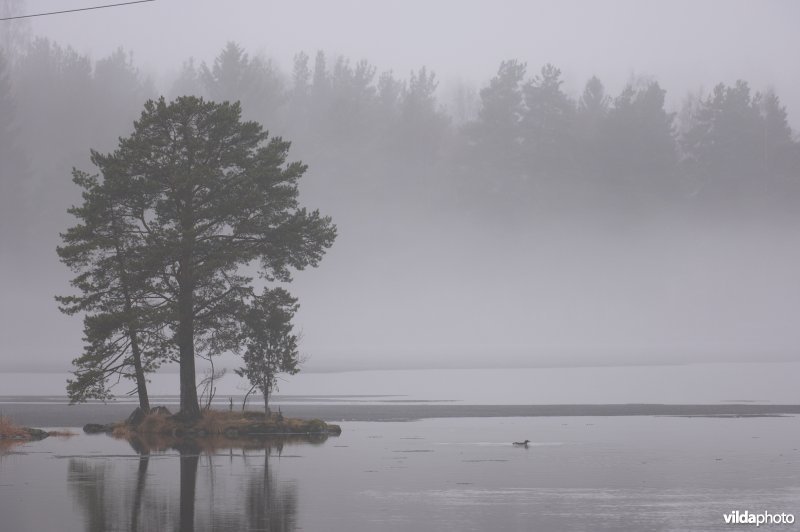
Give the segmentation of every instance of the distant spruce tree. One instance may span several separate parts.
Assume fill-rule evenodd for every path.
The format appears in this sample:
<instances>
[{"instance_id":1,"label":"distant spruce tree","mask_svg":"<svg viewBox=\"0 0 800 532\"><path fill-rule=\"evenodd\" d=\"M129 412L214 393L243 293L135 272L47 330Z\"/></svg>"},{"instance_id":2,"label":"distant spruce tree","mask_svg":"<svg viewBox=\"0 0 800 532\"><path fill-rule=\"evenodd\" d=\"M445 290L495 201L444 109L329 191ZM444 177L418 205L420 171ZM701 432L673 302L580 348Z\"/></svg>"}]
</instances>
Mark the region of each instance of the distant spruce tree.
<instances>
[{"instance_id":1,"label":"distant spruce tree","mask_svg":"<svg viewBox=\"0 0 800 532\"><path fill-rule=\"evenodd\" d=\"M284 113L290 117L287 126L294 136L298 135L302 136L306 134L308 128L311 79L311 71L309 67L309 57L304 51L294 55L291 88L288 93Z\"/></svg>"},{"instance_id":2,"label":"distant spruce tree","mask_svg":"<svg viewBox=\"0 0 800 532\"><path fill-rule=\"evenodd\" d=\"M600 121L607 115L611 100L607 95L603 84L599 78L594 76L586 82L583 92L579 100L577 108L578 112L589 117L594 121Z\"/></svg>"},{"instance_id":3,"label":"distant spruce tree","mask_svg":"<svg viewBox=\"0 0 800 532\"><path fill-rule=\"evenodd\" d=\"M18 140L21 145L29 148L39 145L53 146L53 150L38 154L30 160L31 171L36 181L47 183L46 187L34 190L37 195L35 209L27 223L36 227L52 218L51 213L57 209L62 213L75 197L75 190L68 179L55 179L54 176L63 176L64 168L70 168L79 157L85 159L87 146L95 145L93 139L94 117L101 116L110 122L122 104L120 100L114 101L115 109L98 108L93 87L91 61L68 47L64 48L46 39L36 38L18 61L14 74L14 83L19 117L26 117L19 124ZM49 227L48 231L57 232L56 227Z\"/></svg>"},{"instance_id":4,"label":"distant spruce tree","mask_svg":"<svg viewBox=\"0 0 800 532\"><path fill-rule=\"evenodd\" d=\"M698 189L705 189L714 196L750 200L759 197L766 198L772 195L771 201L784 201L786 193L797 194L796 176L800 165L800 149L794 140L785 109L776 95L770 91L753 94L747 82L739 80L732 86L718 84L706 98L694 99L686 115L679 141L685 170L698 184Z\"/></svg>"},{"instance_id":5,"label":"distant spruce tree","mask_svg":"<svg viewBox=\"0 0 800 532\"><path fill-rule=\"evenodd\" d=\"M647 81L640 84L628 84L614 100L608 115L603 133L602 145L606 164L606 175L619 177L632 186L659 194L668 188L669 176L675 169L678 159L673 129L674 113L670 113L665 110L665 92L656 81Z\"/></svg>"},{"instance_id":6,"label":"distant spruce tree","mask_svg":"<svg viewBox=\"0 0 800 532\"><path fill-rule=\"evenodd\" d=\"M210 66L202 64L199 70L199 79L209 97L216 101L241 101L248 118L273 123L276 118L278 108L285 103L285 91L282 76L271 60L259 56L251 57L244 49L234 42L228 42Z\"/></svg>"},{"instance_id":7,"label":"distant spruce tree","mask_svg":"<svg viewBox=\"0 0 800 532\"><path fill-rule=\"evenodd\" d=\"M773 178L778 182L792 181L796 183L796 178L800 165L800 147L793 139L793 133L788 121L788 115L778 96L772 91L757 94L756 104L760 110L763 123L763 142L762 159L765 174Z\"/></svg>"},{"instance_id":8,"label":"distant spruce tree","mask_svg":"<svg viewBox=\"0 0 800 532\"><path fill-rule=\"evenodd\" d=\"M258 264L258 274L267 281L290 281L292 269L316 266L335 238L336 229L329 218L299 206L297 182L307 168L300 162L286 163L289 143L278 137L270 138L257 122L242 122L239 104L208 102L196 97L181 97L173 102L148 101L130 137L120 138L118 150L106 155L93 154L93 161L103 175L102 190L113 202L135 258L130 264L147 311L143 323L159 323L168 327L180 367L180 414L189 419L200 415L196 386L195 357L199 352L208 357L227 351L237 351L247 339L240 326L256 298L253 287L253 277L242 268ZM101 264L93 260L77 265L84 272L104 268ZM85 246L96 245L96 237L87 233ZM151 308L159 309L157 314L147 314Z\"/></svg>"},{"instance_id":9,"label":"distant spruce tree","mask_svg":"<svg viewBox=\"0 0 800 532\"><path fill-rule=\"evenodd\" d=\"M439 148L439 142L450 119L437 110L435 93L438 86L435 73L423 67L416 72L411 72L409 80L402 97L400 105L400 118L399 125L400 137L405 141L400 144L405 156L415 161L423 162L433 160Z\"/></svg>"},{"instance_id":10,"label":"distant spruce tree","mask_svg":"<svg viewBox=\"0 0 800 532\"><path fill-rule=\"evenodd\" d=\"M551 177L555 175L569 173L574 169L576 143L574 133L575 103L562 89L561 70L550 64L541 67L540 73L524 85L523 92L526 109L522 117L521 126L527 171L529 175L543 175Z\"/></svg>"},{"instance_id":11,"label":"distant spruce tree","mask_svg":"<svg viewBox=\"0 0 800 532\"><path fill-rule=\"evenodd\" d=\"M708 96L699 103L680 139L681 146L687 171L702 182L719 186L723 180L732 183L741 182L742 178L751 177L763 170L764 152L763 147L764 127L758 103L754 98L747 83L740 80L732 86L718 84Z\"/></svg>"},{"instance_id":12,"label":"distant spruce tree","mask_svg":"<svg viewBox=\"0 0 800 532\"><path fill-rule=\"evenodd\" d=\"M373 82L377 69L365 60L358 61L353 67L346 58L340 56L336 60L328 78L330 82L328 108L321 118L323 130L330 135L328 141L338 148L357 153L369 131L370 114L376 90Z\"/></svg>"},{"instance_id":13,"label":"distant spruce tree","mask_svg":"<svg viewBox=\"0 0 800 532\"><path fill-rule=\"evenodd\" d=\"M472 127L470 133L476 147L499 151L494 159L506 158L505 150L509 146L517 143L521 134L519 125L525 110L523 98L522 86L525 75L526 65L515 60L502 61L497 74L480 93L481 103L476 124Z\"/></svg>"},{"instance_id":14,"label":"distant spruce tree","mask_svg":"<svg viewBox=\"0 0 800 532\"><path fill-rule=\"evenodd\" d=\"M461 166L458 170L466 181L468 194L484 201L485 197L503 196L507 193L514 194L520 184L523 164L520 146L522 135L520 123L525 110L522 88L526 70L526 64L513 59L501 62L497 73L479 93L480 104L476 120L463 126L462 130L464 141L463 149L459 156Z\"/></svg>"},{"instance_id":15,"label":"distant spruce tree","mask_svg":"<svg viewBox=\"0 0 800 532\"><path fill-rule=\"evenodd\" d=\"M602 137L611 104L611 98L607 95L603 84L598 77L594 76L586 82L584 90L578 101L576 114L575 129L575 136L577 144L577 156L580 160L583 173L589 175L597 175L602 164Z\"/></svg>"}]
</instances>

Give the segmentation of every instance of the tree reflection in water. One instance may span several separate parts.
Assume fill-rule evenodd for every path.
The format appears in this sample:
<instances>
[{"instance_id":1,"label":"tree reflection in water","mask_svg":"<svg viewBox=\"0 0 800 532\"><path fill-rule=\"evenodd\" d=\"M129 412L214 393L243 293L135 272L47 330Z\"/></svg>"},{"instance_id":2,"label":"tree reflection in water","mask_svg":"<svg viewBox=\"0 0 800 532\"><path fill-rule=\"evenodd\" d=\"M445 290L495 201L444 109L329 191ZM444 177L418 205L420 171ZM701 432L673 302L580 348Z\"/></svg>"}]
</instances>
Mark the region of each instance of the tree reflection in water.
<instances>
[{"instance_id":1,"label":"tree reflection in water","mask_svg":"<svg viewBox=\"0 0 800 532\"><path fill-rule=\"evenodd\" d=\"M272 449L267 449L264 454L263 472L256 471L251 474L248 485L246 504L248 520L249 530L287 531L295 529L297 506L297 487L292 484L278 482L269 467L269 461ZM278 442L276 446L278 457L282 452L283 446L282 442Z\"/></svg>"},{"instance_id":2,"label":"tree reflection in water","mask_svg":"<svg viewBox=\"0 0 800 532\"><path fill-rule=\"evenodd\" d=\"M103 532L111 529L107 524L116 522L119 517L118 512L119 508L107 500L106 474L110 466L106 461L100 462L73 458L69 460L68 469L68 483L76 497L86 516L86 532Z\"/></svg>"},{"instance_id":3,"label":"tree reflection in water","mask_svg":"<svg viewBox=\"0 0 800 532\"><path fill-rule=\"evenodd\" d=\"M150 458L150 454L148 450L147 452L142 452L139 457L139 463L137 471L137 479L131 515L131 525L130 530L133 532L137 532L139 529L139 516L141 512L142 498L145 486L145 482Z\"/></svg>"},{"instance_id":4,"label":"tree reflection in water","mask_svg":"<svg viewBox=\"0 0 800 532\"><path fill-rule=\"evenodd\" d=\"M180 440L169 438L138 437L128 441L137 454L135 465L123 455L92 458L73 458L69 460L68 485L84 515L87 532L126 531L130 532L217 530L225 531L256 530L276 532L296 529L298 507L297 487L293 482L280 481L269 461L280 457L285 446L301 444L321 444L327 436L291 436L266 439L231 440L227 439ZM203 455L208 460L207 474L197 475ZM174 450L178 452L176 465Z\"/></svg>"}]
</instances>

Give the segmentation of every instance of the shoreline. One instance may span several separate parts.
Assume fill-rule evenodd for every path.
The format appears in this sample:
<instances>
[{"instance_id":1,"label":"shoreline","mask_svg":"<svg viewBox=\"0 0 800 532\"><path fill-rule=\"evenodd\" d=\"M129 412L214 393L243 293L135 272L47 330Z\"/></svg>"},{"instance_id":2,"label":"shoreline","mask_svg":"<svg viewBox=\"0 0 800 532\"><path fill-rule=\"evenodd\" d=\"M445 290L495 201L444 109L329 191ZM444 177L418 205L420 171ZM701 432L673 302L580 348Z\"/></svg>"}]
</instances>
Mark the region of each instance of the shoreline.
<instances>
[{"instance_id":1,"label":"shoreline","mask_svg":"<svg viewBox=\"0 0 800 532\"><path fill-rule=\"evenodd\" d=\"M764 404L742 403L708 404L663 404L629 403L625 404L552 404L530 405L399 404L367 404L281 405L282 413L288 417L303 419L319 419L329 422L398 422L437 418L528 417L607 417L630 416L673 416L710 418L791 416L800 414L800 404ZM73 405L55 403L41 404L4 403L0 409L2 414L13 418L18 425L45 427L81 427L88 423L104 424L127 418L132 409L129 403L96 403Z\"/></svg>"}]
</instances>

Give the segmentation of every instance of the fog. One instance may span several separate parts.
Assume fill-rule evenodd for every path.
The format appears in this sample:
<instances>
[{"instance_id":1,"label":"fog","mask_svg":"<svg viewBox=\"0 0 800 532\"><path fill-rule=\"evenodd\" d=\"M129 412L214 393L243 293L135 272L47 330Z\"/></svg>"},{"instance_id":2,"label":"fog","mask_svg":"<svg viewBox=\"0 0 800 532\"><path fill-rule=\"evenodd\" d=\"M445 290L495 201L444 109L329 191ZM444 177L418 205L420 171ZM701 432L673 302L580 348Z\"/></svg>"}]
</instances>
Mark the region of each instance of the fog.
<instances>
[{"instance_id":1,"label":"fog","mask_svg":"<svg viewBox=\"0 0 800 532\"><path fill-rule=\"evenodd\" d=\"M800 107L800 97L795 89L800 83L800 72L790 64L799 39L794 30L800 15L800 6L790 0L753 3L745 0L673 1L666 5L657 1L613 0L607 2L506 0L501 2L453 1L428 2L413 0L390 6L365 0L284 2L243 0L222 6L214 0L160 0L150 5L132 6L113 13L101 11L33 19L33 32L73 46L77 51L99 58L122 46L134 52L138 64L161 79L169 79L185 59L211 60L230 39L254 53L264 53L289 70L295 53L322 50L357 60L363 59L402 76L424 65L438 73L444 91L462 79L478 89L494 74L501 59L517 58L535 67L550 62L565 70L568 88L577 92L589 76L600 75L612 93L617 93L632 76L655 76L670 93L672 105L677 105L689 90L707 89L721 81L749 80L755 87L774 86L791 110ZM29 12L66 9L63 0L39 0L30 3ZM94 4L76 0L77 7Z\"/></svg>"},{"instance_id":2,"label":"fog","mask_svg":"<svg viewBox=\"0 0 800 532\"><path fill-rule=\"evenodd\" d=\"M743 225L732 227L649 226L631 231L610 232L591 227L539 230L499 239L490 234L466 237L443 225L422 230L430 239L406 235L395 240L396 247L370 252L362 265L349 266L343 250L332 251L327 267L303 277L299 286L307 343L322 341L311 353L325 352L324 343L339 347L329 355L320 355L312 361L326 367L339 358L353 368L363 364L380 367L478 367L508 364L527 366L634 364L667 362L795 360L798 335L795 319L800 292L794 278L800 254L790 243L798 238L797 230Z\"/></svg>"},{"instance_id":3,"label":"fog","mask_svg":"<svg viewBox=\"0 0 800 532\"><path fill-rule=\"evenodd\" d=\"M81 351L81 319L60 315L52 296L69 292L70 273L57 258L58 233L75 223L65 210L81 198L69 175L73 166L92 172L88 150L113 151L118 138L129 134L146 98L194 93L212 99L242 99L243 114L293 142L291 155L310 166L301 183L301 203L333 217L340 234L318 268L299 272L287 288L301 300L297 319L308 370L416 368L580 366L800 360L799 220L800 182L800 71L797 67L799 4L788 1L640 2L406 2L390 6L372 2L234 2L160 0L144 4L0 23L5 50L0 79L0 371L64 371ZM65 1L6 2L1 4L11 15L67 9ZM493 103L516 95L523 101L508 124ZM296 53L307 53L307 75L324 74L322 82L299 83ZM515 60L527 67L519 80L500 76L501 61ZM593 75L602 82L600 96L592 101L584 90ZM729 111L737 120L715 122L702 113ZM513 82L507 92L488 90L493 80ZM561 70L554 79L541 67L549 63ZM734 148L719 151L720 137ZM725 84L715 101L714 86ZM74 0L75 8L94 4Z\"/></svg>"}]
</instances>

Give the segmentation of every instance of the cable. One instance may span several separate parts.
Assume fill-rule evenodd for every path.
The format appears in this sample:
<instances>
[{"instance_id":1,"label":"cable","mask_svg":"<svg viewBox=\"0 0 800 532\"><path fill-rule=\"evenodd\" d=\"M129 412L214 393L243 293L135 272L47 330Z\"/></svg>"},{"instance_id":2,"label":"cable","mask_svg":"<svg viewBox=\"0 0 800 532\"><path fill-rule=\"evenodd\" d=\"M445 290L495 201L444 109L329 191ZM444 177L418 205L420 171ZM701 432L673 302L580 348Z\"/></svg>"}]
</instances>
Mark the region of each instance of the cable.
<instances>
[{"instance_id":1,"label":"cable","mask_svg":"<svg viewBox=\"0 0 800 532\"><path fill-rule=\"evenodd\" d=\"M50 12L24 15L0 18L0 21L19 19L68 13L92 10L136 4L149 2L153 2L156 0L134 0L134 1L90 7Z\"/></svg>"}]
</instances>

